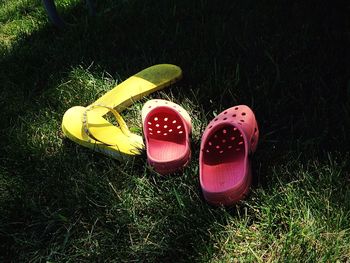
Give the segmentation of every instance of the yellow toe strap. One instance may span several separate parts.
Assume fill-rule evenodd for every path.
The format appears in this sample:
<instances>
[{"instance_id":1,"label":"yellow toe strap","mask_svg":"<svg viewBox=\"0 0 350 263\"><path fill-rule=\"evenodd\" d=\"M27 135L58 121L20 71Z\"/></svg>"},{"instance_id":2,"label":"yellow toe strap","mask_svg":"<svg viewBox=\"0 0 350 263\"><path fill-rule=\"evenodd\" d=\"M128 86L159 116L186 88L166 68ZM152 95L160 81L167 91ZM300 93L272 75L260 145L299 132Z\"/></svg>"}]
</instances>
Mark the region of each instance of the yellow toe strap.
<instances>
[{"instance_id":1,"label":"yellow toe strap","mask_svg":"<svg viewBox=\"0 0 350 263\"><path fill-rule=\"evenodd\" d=\"M128 128L123 118L114 108L100 104L95 104L87 107L82 116L82 122L85 133L91 138L104 144L113 146L117 145L117 141L121 139L120 134L125 136L130 137L131 133ZM94 109L99 107L106 108L113 114L119 126L119 128L108 122L101 124L101 122L95 122L94 119L95 116L92 114L87 114Z\"/></svg>"}]
</instances>

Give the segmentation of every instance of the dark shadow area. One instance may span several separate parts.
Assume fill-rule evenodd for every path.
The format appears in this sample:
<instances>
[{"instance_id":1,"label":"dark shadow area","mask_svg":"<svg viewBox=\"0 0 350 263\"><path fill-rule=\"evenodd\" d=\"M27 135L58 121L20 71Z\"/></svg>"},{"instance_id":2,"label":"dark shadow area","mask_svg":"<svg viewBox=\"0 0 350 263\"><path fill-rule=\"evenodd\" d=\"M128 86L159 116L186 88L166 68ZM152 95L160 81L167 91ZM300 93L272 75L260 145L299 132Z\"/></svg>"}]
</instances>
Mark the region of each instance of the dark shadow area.
<instances>
[{"instance_id":1,"label":"dark shadow area","mask_svg":"<svg viewBox=\"0 0 350 263\"><path fill-rule=\"evenodd\" d=\"M74 24L60 31L49 25L18 42L11 52L0 59L0 81L4 95L0 98L1 122L0 131L2 155L0 163L5 178L11 178L6 188L7 193L2 205L0 236L2 240L0 248L5 260L13 258L15 262L19 250L25 251L34 258L30 251L50 252L45 250L49 241L74 246L70 241L86 230L84 224L93 225L97 217L96 230L105 229L110 235L100 247L105 246L105 255L119 255L123 261L156 258L158 262L184 262L190 259L201 262L201 246L206 247L211 238L206 230L212 225L208 218L225 224L220 208L209 211L208 206L191 203L191 199L185 200L183 214L176 214L172 210L160 209L155 206L140 212L149 216L166 214L168 218L164 226L170 229L166 239L168 251L154 251L153 255L128 254L131 244L128 227L134 218L124 212L121 200L111 211L119 221L109 221L106 215L107 203L100 207L90 202L109 199L99 191L109 187L106 178L111 180L110 171L120 164L81 148L77 154L75 145L68 143L59 154L51 156L42 151L30 152L21 143L26 138L23 117L45 108L56 111L59 116L63 116L65 103L51 99L42 101L47 91L60 85L67 77L71 69L81 65L97 72L108 71L115 79L122 80L153 64L170 63L181 67L185 76L172 91L175 97L188 97L198 102L211 119L214 112L219 113L224 109L236 104L246 104L255 111L262 136L254 160L254 170L258 176L254 185L266 186L271 166L283 162L287 153L301 154L306 161L310 158L323 159L328 151L344 153L349 152L350 104L348 45L349 47L349 4L339 4L335 2L271 1L266 2L248 1L174 1L104 1L97 2L97 15L88 19L82 3L62 16L67 20L74 20ZM160 188L166 191L170 183L178 183L183 180L189 184L199 183L194 175L186 175L184 179L173 177L168 183L159 179ZM120 188L129 186L128 179L120 172L112 172ZM199 142L196 138L193 143L193 165L197 165ZM104 260L104 255L80 255L85 260ZM58 260L63 254L72 251L57 251L51 257ZM143 171L144 158L133 164ZM85 167L92 159L95 167ZM227 211L235 217L237 210ZM33 180L33 170L39 176ZM33 194L37 202L31 204ZM92 101L81 101L85 106ZM48 221L41 221L45 214ZM65 168L61 163L70 163ZM97 179L93 174L102 174Z\"/></svg>"},{"instance_id":2,"label":"dark shadow area","mask_svg":"<svg viewBox=\"0 0 350 263\"><path fill-rule=\"evenodd\" d=\"M224 223L220 208L211 212L205 203L198 200L191 202L190 198L185 200L180 214L175 197L167 192L169 188L183 194L188 190L185 185L190 185L194 177L184 175L165 178L153 173L148 180L156 182L158 190L163 192L147 198L155 198L145 203L143 198L139 199L134 181L143 178L137 171L143 171L146 163L140 158L126 164L122 164L80 147L69 141L65 141L65 146L55 155L36 154L24 151L18 154L16 159L8 158L5 164L8 169L1 171L8 182L2 193L0 204L2 213L0 217L0 235L2 242L0 248L0 257L4 262L21 261L23 257L30 258L34 261L51 260L66 260L70 258L70 254L78 257L79 261L134 261L132 260L183 262L189 259L200 259L201 248L207 247L211 237L205 232L211 225L211 220ZM146 236L155 241L165 243L160 250L150 244L150 248L140 249L133 243L142 243L143 229L136 229L135 220L144 220L149 224L163 220L163 225L156 228L155 233L151 232ZM76 246L84 246L91 254L76 255ZM130 211L127 205L130 201L134 202L134 210ZM98 247L93 243L89 240L98 241ZM132 195L132 199L128 199L128 195ZM149 225L141 226L148 229ZM32 176L34 170L36 177Z\"/></svg>"},{"instance_id":3,"label":"dark shadow area","mask_svg":"<svg viewBox=\"0 0 350 263\"><path fill-rule=\"evenodd\" d=\"M117 73L119 78L123 79L152 64L167 62L179 65L184 70L184 80L180 83L183 87L182 91L186 94L188 89L200 89L205 85L213 88L200 94L198 100L206 111L217 111L230 106L234 103L247 104L255 110L263 133L268 139L271 133L278 134L278 138L286 147L300 138L316 145L322 145L322 149L340 149L339 138L347 140L345 133L349 125L347 118L349 97L347 83L348 79L346 42L348 43L346 12L348 7L332 4L309 4L295 3L291 4L271 2L262 4L250 2L236 4L225 1L219 5L205 1L187 3L183 1L172 1L165 3L140 3L136 1L114 3L109 10L102 10L96 18L86 19L85 11L80 11L81 5L71 11L76 23L62 31L58 31L49 26L19 42L10 54L1 59L2 69L1 78L2 84L15 100L17 94L23 100L17 109L19 114L23 109L23 105L30 105L39 98L43 91L59 84L71 68L80 65L88 66L92 63L113 75ZM4 127L10 122L11 114L6 114L6 105L4 105ZM108 6L107 0L100 8Z\"/></svg>"}]
</instances>

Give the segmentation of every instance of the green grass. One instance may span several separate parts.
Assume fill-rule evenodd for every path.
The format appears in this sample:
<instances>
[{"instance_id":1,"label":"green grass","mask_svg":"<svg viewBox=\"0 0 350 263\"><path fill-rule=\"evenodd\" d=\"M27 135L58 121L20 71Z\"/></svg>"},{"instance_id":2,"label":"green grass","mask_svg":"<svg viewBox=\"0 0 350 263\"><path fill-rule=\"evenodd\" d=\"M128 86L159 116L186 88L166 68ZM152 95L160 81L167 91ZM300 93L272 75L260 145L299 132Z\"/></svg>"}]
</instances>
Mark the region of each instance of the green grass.
<instances>
[{"instance_id":1,"label":"green grass","mask_svg":"<svg viewBox=\"0 0 350 263\"><path fill-rule=\"evenodd\" d=\"M0 0L0 233L0 262L345 262L350 261L350 205L349 118L350 94L345 46L348 41L347 6L315 3L289 3L278 1L184 1L113 1L109 0L97 1L97 17L90 17L83 3L77 0L56 0L63 18L70 24L63 30L57 30L49 23L40 2L32 0ZM173 63L183 68L184 78L172 86L138 102L122 114L136 133L141 131L140 111L144 102L151 97L166 98L182 105L193 116L192 161L183 173L164 177L157 174L146 165L145 156L123 163L102 156L65 139L60 127L63 114L70 106L87 105L120 82L144 68L157 63ZM198 159L201 134L209 121L224 109L237 104L247 104L255 111L261 131L259 146L253 160L254 180L251 193L245 200L230 208L213 208L203 200L198 179Z\"/></svg>"}]
</instances>

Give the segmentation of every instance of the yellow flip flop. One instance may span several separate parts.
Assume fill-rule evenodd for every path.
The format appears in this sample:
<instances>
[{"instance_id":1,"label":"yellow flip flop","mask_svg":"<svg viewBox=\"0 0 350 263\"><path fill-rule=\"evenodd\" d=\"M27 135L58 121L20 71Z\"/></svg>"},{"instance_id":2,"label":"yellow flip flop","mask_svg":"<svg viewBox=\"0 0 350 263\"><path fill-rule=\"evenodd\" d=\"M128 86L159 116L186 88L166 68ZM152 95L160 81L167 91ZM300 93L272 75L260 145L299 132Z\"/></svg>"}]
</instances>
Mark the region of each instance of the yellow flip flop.
<instances>
[{"instance_id":1,"label":"yellow flip flop","mask_svg":"<svg viewBox=\"0 0 350 263\"><path fill-rule=\"evenodd\" d=\"M91 105L99 104L106 105L116 109L119 113L136 101L156 91L164 88L168 86L182 78L182 71L180 67L170 64L159 64L147 68L130 77L105 94L93 103ZM109 109L100 107L94 112L102 116L108 113Z\"/></svg>"},{"instance_id":2,"label":"yellow flip flop","mask_svg":"<svg viewBox=\"0 0 350 263\"><path fill-rule=\"evenodd\" d=\"M100 108L106 108L106 106L98 105L94 105L86 107L76 106L69 109L64 115L62 128L65 135L73 141L81 145L116 159L123 160L127 159L129 157L140 154L140 153L144 146L143 141L141 136L131 133L121 116L113 108L107 107L108 110L113 113L119 125L120 126L115 126L99 115L94 111Z\"/></svg>"},{"instance_id":3,"label":"yellow flip flop","mask_svg":"<svg viewBox=\"0 0 350 263\"><path fill-rule=\"evenodd\" d=\"M174 65L166 64L160 64L148 68L140 72L129 78L104 95L96 101L87 107L75 106L66 111L63 117L62 124L63 133L71 140L83 146L104 154L115 159L124 160L129 157L139 155L144 147L143 141L141 136L134 134L129 131L125 122L118 112L124 109L135 101L153 92L168 86L178 80L182 77L182 72L180 68ZM102 117L110 111L115 117L120 126L115 126Z\"/></svg>"}]
</instances>

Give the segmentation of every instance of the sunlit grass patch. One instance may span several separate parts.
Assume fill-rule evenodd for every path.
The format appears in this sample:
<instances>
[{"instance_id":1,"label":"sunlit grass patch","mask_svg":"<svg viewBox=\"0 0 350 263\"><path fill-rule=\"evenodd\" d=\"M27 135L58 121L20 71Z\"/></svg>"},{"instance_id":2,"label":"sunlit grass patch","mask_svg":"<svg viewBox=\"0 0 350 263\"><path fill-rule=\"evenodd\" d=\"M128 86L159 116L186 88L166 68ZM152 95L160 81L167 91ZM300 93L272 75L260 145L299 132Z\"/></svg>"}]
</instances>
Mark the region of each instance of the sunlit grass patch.
<instances>
[{"instance_id":1,"label":"sunlit grass patch","mask_svg":"<svg viewBox=\"0 0 350 263\"><path fill-rule=\"evenodd\" d=\"M290 163L272 170L273 176L278 182L277 184L270 183L265 189L255 189L251 199L247 203L247 209L241 221L234 220L223 227L214 237L218 251L215 255L215 262L231 260L246 261L271 262L296 260L317 261L327 261L334 257L345 260L349 257L348 245L349 241L349 225L346 219L349 214L349 205L346 201L349 197L350 192L344 186L344 163L334 162L334 157L330 157L329 162L311 162L303 165ZM290 181L291 176L295 179Z\"/></svg>"}]
</instances>

